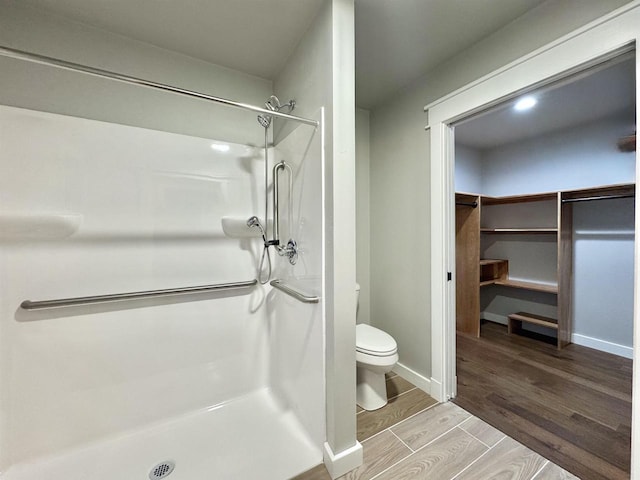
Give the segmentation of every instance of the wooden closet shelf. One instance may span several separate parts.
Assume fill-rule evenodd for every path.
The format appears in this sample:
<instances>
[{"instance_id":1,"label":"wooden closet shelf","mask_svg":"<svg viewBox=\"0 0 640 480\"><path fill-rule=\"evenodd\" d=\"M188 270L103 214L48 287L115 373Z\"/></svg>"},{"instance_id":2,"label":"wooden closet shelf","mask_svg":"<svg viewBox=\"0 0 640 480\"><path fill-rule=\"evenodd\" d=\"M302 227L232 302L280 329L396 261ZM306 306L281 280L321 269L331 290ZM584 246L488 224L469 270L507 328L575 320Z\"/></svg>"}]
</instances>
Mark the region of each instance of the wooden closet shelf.
<instances>
[{"instance_id":1,"label":"wooden closet shelf","mask_svg":"<svg viewBox=\"0 0 640 480\"><path fill-rule=\"evenodd\" d=\"M556 234L559 230L556 228L481 228L481 233L494 233L498 234L502 233L515 234Z\"/></svg>"},{"instance_id":2,"label":"wooden closet shelf","mask_svg":"<svg viewBox=\"0 0 640 480\"><path fill-rule=\"evenodd\" d=\"M480 261L480 265L500 264L500 263L507 262L507 260L503 259L481 259Z\"/></svg>"},{"instance_id":3,"label":"wooden closet shelf","mask_svg":"<svg viewBox=\"0 0 640 480\"><path fill-rule=\"evenodd\" d=\"M507 279L505 280L499 280L499 279L492 282L496 285L529 290L556 294L558 293L558 289L557 285L552 285L530 282L514 280Z\"/></svg>"},{"instance_id":4,"label":"wooden closet shelf","mask_svg":"<svg viewBox=\"0 0 640 480\"><path fill-rule=\"evenodd\" d=\"M519 312L508 315L509 323L509 333L513 333L513 330L518 329L521 327L522 322L538 325L557 330L558 328L558 321L555 319L534 314L525 312ZM517 327L515 324L517 321Z\"/></svg>"}]
</instances>

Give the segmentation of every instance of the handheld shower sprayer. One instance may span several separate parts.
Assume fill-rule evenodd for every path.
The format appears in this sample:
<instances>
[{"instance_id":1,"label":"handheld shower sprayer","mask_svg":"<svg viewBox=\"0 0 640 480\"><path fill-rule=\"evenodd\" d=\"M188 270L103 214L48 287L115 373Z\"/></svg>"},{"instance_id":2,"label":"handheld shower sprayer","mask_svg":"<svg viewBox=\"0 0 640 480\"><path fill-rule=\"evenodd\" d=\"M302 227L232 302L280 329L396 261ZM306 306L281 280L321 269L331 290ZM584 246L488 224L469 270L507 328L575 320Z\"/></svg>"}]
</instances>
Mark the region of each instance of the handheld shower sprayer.
<instances>
[{"instance_id":1,"label":"handheld shower sprayer","mask_svg":"<svg viewBox=\"0 0 640 480\"><path fill-rule=\"evenodd\" d=\"M259 274L258 279L261 284L266 284L269 280L271 276L271 261L269 253L268 248L270 244L267 240L265 228L262 225L258 217L256 216L252 216L247 220L246 224L249 228L253 227L257 227L260 231L263 241L263 249L261 258L259 266ZM266 280L263 281L263 270L265 258L267 259L268 267L268 274Z\"/></svg>"}]
</instances>

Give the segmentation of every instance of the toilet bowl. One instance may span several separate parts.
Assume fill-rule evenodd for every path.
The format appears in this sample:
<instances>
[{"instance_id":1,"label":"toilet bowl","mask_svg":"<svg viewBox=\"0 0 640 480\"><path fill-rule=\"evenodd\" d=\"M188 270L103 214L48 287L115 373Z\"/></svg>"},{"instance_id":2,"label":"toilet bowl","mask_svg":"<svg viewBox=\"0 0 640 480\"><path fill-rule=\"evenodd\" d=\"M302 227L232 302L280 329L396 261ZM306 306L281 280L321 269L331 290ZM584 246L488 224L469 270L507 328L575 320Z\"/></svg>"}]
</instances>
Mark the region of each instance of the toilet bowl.
<instances>
[{"instance_id":1,"label":"toilet bowl","mask_svg":"<svg viewBox=\"0 0 640 480\"><path fill-rule=\"evenodd\" d=\"M397 344L391 335L381 330L366 324L356 324L356 356L357 378L356 403L365 410L375 410L387 405L387 397L385 373L390 372L398 360ZM357 292L359 297L359 285L357 285Z\"/></svg>"}]
</instances>

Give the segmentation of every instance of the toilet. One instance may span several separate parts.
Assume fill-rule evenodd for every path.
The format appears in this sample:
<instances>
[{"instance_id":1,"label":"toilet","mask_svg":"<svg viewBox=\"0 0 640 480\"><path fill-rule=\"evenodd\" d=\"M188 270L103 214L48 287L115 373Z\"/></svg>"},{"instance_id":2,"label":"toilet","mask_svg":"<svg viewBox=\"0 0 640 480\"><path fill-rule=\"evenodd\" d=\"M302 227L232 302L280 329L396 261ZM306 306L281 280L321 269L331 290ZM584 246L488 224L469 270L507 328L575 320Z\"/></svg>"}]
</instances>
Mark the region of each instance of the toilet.
<instances>
[{"instance_id":1,"label":"toilet","mask_svg":"<svg viewBox=\"0 0 640 480\"><path fill-rule=\"evenodd\" d=\"M369 411L381 408L387 404L387 397L385 373L390 372L398 360L397 343L391 335L381 330L366 324L356 324L356 356L357 380L356 403L362 408ZM356 287L357 297L359 297L360 287L357 283Z\"/></svg>"}]
</instances>

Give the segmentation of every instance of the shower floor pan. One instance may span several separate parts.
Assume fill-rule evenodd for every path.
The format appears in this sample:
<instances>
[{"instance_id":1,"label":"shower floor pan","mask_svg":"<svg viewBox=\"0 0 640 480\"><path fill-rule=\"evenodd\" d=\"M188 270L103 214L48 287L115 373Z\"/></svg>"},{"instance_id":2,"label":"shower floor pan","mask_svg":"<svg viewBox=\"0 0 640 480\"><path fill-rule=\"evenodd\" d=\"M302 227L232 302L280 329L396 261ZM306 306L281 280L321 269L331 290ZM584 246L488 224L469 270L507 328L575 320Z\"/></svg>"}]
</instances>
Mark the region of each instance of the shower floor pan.
<instances>
[{"instance_id":1,"label":"shower floor pan","mask_svg":"<svg viewBox=\"0 0 640 480\"><path fill-rule=\"evenodd\" d=\"M281 480L290 478L320 463L322 458L320 449L314 446L293 414L281 408L267 388L225 404L170 420L142 430L130 432L120 437L98 442L54 456L38 459L29 463L14 465L0 476L1 480L114 480L148 480L153 467L168 461L175 463L175 470L163 477L150 477L171 480L259 479L264 480Z\"/></svg>"}]
</instances>

